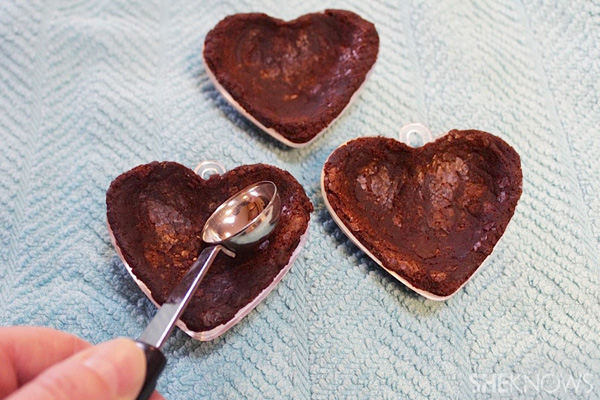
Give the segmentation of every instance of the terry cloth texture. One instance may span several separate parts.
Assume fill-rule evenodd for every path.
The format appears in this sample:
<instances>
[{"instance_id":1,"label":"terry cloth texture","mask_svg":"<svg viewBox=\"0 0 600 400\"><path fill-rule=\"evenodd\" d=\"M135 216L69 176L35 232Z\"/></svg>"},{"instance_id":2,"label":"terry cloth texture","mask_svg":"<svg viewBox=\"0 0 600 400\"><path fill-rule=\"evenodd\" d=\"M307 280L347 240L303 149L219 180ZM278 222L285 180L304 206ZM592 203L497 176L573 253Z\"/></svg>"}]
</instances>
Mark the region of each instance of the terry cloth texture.
<instances>
[{"instance_id":1,"label":"terry cloth texture","mask_svg":"<svg viewBox=\"0 0 600 400\"><path fill-rule=\"evenodd\" d=\"M156 311L129 277L109 241L105 215L105 193L112 179L134 166L156 160L174 160L193 168L200 160L217 159L229 168L260 161L289 170L304 186L315 206L308 243L290 272L261 305L233 329L213 342L199 343L176 331L165 349L169 362L157 388L169 399L351 399L600 398L600 103L600 3L591 1L417 1L330 1L326 7L350 9L376 24L381 40L379 59L358 100L328 132L308 148L290 150L259 131L226 103L209 81L200 56L205 35L219 20L232 13L258 11L288 20L324 8L322 1L123 0L4 0L0 2L0 324L47 325L77 334L95 343L119 336L136 337ZM323 204L319 183L322 164L335 147L352 138L369 135L396 137L401 125L422 121L438 136L451 129L478 129L494 133L513 145L521 155L524 179L523 196L503 239L485 267L450 301L439 303L418 296L393 279L353 245L334 224Z\"/></svg>"}]
</instances>

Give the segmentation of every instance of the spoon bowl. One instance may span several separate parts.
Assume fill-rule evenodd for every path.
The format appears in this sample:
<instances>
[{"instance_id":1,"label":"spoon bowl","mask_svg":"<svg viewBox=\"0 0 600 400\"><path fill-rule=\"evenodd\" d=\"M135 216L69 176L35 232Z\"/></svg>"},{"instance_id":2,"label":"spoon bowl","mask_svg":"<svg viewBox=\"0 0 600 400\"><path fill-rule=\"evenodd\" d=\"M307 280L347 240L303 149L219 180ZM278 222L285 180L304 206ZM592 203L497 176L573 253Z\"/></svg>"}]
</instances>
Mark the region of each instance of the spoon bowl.
<instances>
[{"instance_id":1,"label":"spoon bowl","mask_svg":"<svg viewBox=\"0 0 600 400\"><path fill-rule=\"evenodd\" d=\"M262 181L246 187L228 199L217 208L205 223L201 239L206 243L212 245L221 245L232 251L246 251L259 244L272 232L278 222L281 210L281 202L275 183L268 181Z\"/></svg>"}]
</instances>

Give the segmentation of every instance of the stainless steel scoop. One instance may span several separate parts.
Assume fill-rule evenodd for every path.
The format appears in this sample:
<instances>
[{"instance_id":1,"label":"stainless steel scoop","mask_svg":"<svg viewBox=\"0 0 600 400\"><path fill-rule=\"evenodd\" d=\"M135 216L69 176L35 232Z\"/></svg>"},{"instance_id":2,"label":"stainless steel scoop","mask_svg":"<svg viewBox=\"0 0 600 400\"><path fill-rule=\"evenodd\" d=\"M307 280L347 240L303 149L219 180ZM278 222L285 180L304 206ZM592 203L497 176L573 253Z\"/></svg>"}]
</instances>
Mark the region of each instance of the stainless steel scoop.
<instances>
[{"instance_id":1,"label":"stainless steel scoop","mask_svg":"<svg viewBox=\"0 0 600 400\"><path fill-rule=\"evenodd\" d=\"M275 183L268 181L263 181L247 187L228 199L215 210L205 223L202 234L202 240L211 246L204 249L137 340L137 345L145 351L147 362L146 379L137 400L147 400L154 390L157 380L166 364L166 358L160 350L174 328L176 322L183 312L218 253L222 251L230 257L235 257L235 252L246 251L258 245L271 233L278 222L281 210L281 202Z\"/></svg>"}]
</instances>

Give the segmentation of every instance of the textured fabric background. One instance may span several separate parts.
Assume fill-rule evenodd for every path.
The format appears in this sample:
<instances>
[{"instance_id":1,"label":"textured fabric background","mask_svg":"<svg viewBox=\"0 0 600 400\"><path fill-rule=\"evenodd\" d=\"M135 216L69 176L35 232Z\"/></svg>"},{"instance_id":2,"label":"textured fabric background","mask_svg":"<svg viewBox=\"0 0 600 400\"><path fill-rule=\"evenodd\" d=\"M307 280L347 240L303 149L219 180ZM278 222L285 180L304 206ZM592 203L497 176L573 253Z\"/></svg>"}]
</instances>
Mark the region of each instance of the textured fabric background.
<instances>
[{"instance_id":1,"label":"textured fabric background","mask_svg":"<svg viewBox=\"0 0 600 400\"><path fill-rule=\"evenodd\" d=\"M158 386L168 399L274 399L519 398L600 398L600 103L600 3L585 0L575 1L339 1L293 0L200 1L118 0L111 1L2 0L0 6L0 324L33 324L55 327L97 342L120 336L136 337L156 310L131 281L110 244L105 221L105 193L111 180L123 171L153 160L174 160L191 167L205 159L218 159L229 168L248 163L265 162L289 170L303 185L315 205L310 240L289 274L263 303L231 331L213 342L199 343L176 331L166 348L169 364ZM392 279L345 238L324 208L319 187L320 169L329 153L345 140L366 135L396 136L402 124L421 121L439 135L453 128L475 128L495 133L513 145L522 157L524 192L512 222L489 263L459 294L443 304L423 299ZM208 80L200 56L205 33L223 17L236 12L261 11L287 20L326 7L351 9L376 24L381 39L380 58L359 99L324 136L308 148L291 151L258 131L220 97ZM524 377L534 381L548 374L541 386L522 393ZM581 385L563 388L570 376ZM515 384L493 386L509 376Z\"/></svg>"}]
</instances>

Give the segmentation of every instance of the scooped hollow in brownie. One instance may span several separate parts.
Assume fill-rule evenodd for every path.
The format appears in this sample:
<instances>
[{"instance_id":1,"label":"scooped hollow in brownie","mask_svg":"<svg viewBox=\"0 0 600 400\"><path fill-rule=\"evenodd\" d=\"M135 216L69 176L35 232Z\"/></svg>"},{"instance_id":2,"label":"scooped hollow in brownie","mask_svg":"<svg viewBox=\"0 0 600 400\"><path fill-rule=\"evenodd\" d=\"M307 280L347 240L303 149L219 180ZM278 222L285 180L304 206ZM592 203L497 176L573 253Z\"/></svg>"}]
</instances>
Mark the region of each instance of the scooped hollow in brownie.
<instances>
[{"instance_id":1,"label":"scooped hollow in brownie","mask_svg":"<svg viewBox=\"0 0 600 400\"><path fill-rule=\"evenodd\" d=\"M505 230L522 192L522 175L519 156L513 148L501 139L489 133L473 130L454 130L434 142L415 149L395 140L378 137L362 138L351 141L337 149L330 156L323 169L325 195L330 206L346 228L387 269L397 274L411 285L437 296L449 296L464 284L491 252Z\"/></svg>"},{"instance_id":2,"label":"scooped hollow in brownie","mask_svg":"<svg viewBox=\"0 0 600 400\"><path fill-rule=\"evenodd\" d=\"M205 64L216 80L241 108L266 128L271 129L294 143L308 142L327 127L348 105L353 95L363 83L377 58L379 43L379 38L374 25L352 12L341 10L327 10L323 12L308 14L288 22L257 13L231 15L219 22L206 36L204 51Z\"/></svg>"},{"instance_id":3,"label":"scooped hollow in brownie","mask_svg":"<svg viewBox=\"0 0 600 400\"><path fill-rule=\"evenodd\" d=\"M282 203L281 217L272 234L254 250L237 254L234 259L222 254L217 257L182 317L189 329L198 332L210 330L232 319L238 311L258 296L287 264L307 229L312 206L301 185L287 172L275 167L262 164L240 166L220 176L216 175L205 181L188 168L173 162L155 162L139 166L117 177L112 183L107 193L107 218L115 243L126 263L131 267L133 274L147 286L156 302L162 304L205 246L200 237L205 221L220 204L243 188L259 181L270 180L276 184Z\"/></svg>"}]
</instances>

